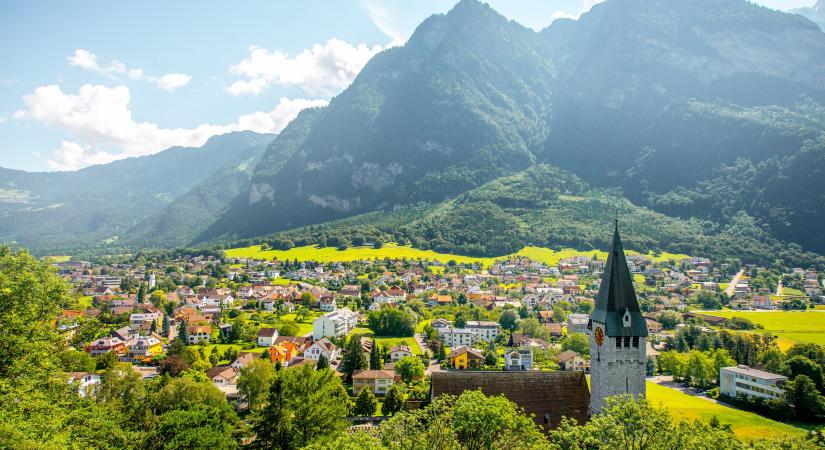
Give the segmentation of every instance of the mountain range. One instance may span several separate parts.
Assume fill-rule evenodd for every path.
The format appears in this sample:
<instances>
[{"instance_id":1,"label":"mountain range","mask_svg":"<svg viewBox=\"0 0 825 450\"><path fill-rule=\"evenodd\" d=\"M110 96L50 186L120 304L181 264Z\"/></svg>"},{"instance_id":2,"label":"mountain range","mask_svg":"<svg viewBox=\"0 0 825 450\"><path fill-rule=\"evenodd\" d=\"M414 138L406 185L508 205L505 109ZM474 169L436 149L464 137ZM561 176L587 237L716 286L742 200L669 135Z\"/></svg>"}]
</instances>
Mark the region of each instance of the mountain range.
<instances>
[{"instance_id":1,"label":"mountain range","mask_svg":"<svg viewBox=\"0 0 825 450\"><path fill-rule=\"evenodd\" d=\"M244 134L213 138L201 151L220 142L233 149L203 168L170 181L125 187L123 179L93 201L66 214L69 192L83 199L103 188L85 180L109 166L160 165L183 167L160 157L196 151L185 148L63 175L0 171L0 214L14 219L0 224L0 238L43 249L87 245L128 245L144 247L243 242L263 236L308 239L309 234L338 235L353 227L425 247L484 255L500 254L522 244L594 246L609 239L609 219L618 207L630 225L629 242L645 249L705 251L759 261L777 254L825 253L825 215L825 32L803 15L779 12L741 0L606 0L576 20L558 19L539 33L507 19L477 0L462 0L450 12L426 18L403 47L390 48L374 56L352 83L325 107L304 111L276 137ZM50 178L50 186L74 186L61 197L47 194L38 179ZM72 220L44 219L60 213Z\"/></svg>"}]
</instances>

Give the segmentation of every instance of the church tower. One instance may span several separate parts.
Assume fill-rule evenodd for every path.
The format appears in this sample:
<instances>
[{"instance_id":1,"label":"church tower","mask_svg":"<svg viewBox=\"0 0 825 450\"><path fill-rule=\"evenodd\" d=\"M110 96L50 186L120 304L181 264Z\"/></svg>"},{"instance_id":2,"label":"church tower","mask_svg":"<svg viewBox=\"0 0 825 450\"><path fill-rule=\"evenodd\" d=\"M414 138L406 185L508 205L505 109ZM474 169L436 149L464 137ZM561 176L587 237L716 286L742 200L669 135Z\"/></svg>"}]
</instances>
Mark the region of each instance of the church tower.
<instances>
[{"instance_id":1,"label":"church tower","mask_svg":"<svg viewBox=\"0 0 825 450\"><path fill-rule=\"evenodd\" d=\"M646 351L647 325L640 311L633 283L632 275L628 268L618 230L618 219L616 222L613 239L593 311L588 326L590 331L591 383L590 410L592 415L601 411L606 397L628 394L638 397L645 397Z\"/></svg>"}]
</instances>

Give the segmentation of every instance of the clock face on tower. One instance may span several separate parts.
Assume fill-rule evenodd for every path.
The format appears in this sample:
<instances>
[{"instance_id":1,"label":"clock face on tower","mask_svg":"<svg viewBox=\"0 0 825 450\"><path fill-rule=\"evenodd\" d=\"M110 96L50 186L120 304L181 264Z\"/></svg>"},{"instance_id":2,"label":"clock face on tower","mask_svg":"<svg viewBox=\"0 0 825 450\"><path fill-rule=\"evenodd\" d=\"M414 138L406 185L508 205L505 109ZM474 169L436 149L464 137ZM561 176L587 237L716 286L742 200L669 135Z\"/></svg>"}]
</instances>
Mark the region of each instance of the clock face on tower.
<instances>
[{"instance_id":1,"label":"clock face on tower","mask_svg":"<svg viewBox=\"0 0 825 450\"><path fill-rule=\"evenodd\" d=\"M602 327L599 326L595 328L594 335L594 339L598 346L602 345L604 341L604 333Z\"/></svg>"}]
</instances>

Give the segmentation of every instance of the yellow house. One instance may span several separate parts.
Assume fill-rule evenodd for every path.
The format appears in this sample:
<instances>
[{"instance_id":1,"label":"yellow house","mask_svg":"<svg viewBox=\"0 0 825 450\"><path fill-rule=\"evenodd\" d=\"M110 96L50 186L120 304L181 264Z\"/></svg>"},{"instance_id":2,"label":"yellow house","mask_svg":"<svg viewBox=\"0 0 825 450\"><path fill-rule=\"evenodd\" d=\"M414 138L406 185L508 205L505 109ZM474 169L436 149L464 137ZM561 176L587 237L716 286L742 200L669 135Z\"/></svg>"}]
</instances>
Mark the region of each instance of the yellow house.
<instances>
[{"instance_id":1,"label":"yellow house","mask_svg":"<svg viewBox=\"0 0 825 450\"><path fill-rule=\"evenodd\" d=\"M161 341L155 337L150 335L150 336L141 337L135 341L135 342L129 350L129 355L133 361L144 361L151 360L152 357L163 352L163 345Z\"/></svg>"},{"instance_id":2,"label":"yellow house","mask_svg":"<svg viewBox=\"0 0 825 450\"><path fill-rule=\"evenodd\" d=\"M476 349L462 346L452 350L448 356L452 367L458 369L479 368L483 363L484 358L482 352Z\"/></svg>"}]
</instances>

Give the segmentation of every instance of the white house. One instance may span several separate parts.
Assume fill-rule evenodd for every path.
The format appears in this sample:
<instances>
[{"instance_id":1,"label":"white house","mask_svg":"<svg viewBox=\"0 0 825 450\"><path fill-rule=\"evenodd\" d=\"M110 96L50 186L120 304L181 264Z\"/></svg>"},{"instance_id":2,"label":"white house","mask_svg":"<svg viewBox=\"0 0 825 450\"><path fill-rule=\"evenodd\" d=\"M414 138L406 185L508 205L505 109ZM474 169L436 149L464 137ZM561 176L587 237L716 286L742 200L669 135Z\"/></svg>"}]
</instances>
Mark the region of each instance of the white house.
<instances>
[{"instance_id":1,"label":"white house","mask_svg":"<svg viewBox=\"0 0 825 450\"><path fill-rule=\"evenodd\" d=\"M278 336L278 331L274 328L260 328L257 337L257 345L261 347L271 347L275 342Z\"/></svg>"},{"instance_id":2,"label":"white house","mask_svg":"<svg viewBox=\"0 0 825 450\"><path fill-rule=\"evenodd\" d=\"M328 361L332 361L336 359L340 356L340 352L337 346L336 346L326 338L321 338L313 343L303 354L303 358L311 360L318 360L322 354L327 358Z\"/></svg>"},{"instance_id":3,"label":"white house","mask_svg":"<svg viewBox=\"0 0 825 450\"><path fill-rule=\"evenodd\" d=\"M457 328L447 327L445 328L440 328L436 329L440 340L446 345L450 347L467 346L472 345L478 338L477 334L471 330L466 328Z\"/></svg>"},{"instance_id":4,"label":"white house","mask_svg":"<svg viewBox=\"0 0 825 450\"><path fill-rule=\"evenodd\" d=\"M788 380L785 376L759 370L743 365L739 365L734 367L724 367L720 369L720 393L731 397L735 397L740 394L748 396L759 397L767 399L774 399L784 397L784 391L781 385Z\"/></svg>"},{"instance_id":5,"label":"white house","mask_svg":"<svg viewBox=\"0 0 825 450\"><path fill-rule=\"evenodd\" d=\"M567 323L568 333L581 333L586 334L590 331L587 328L589 320L589 314L567 314Z\"/></svg>"},{"instance_id":6,"label":"white house","mask_svg":"<svg viewBox=\"0 0 825 450\"><path fill-rule=\"evenodd\" d=\"M413 356L411 349L408 345L398 345L392 347L390 351L390 358L393 363L404 358L409 356Z\"/></svg>"},{"instance_id":7,"label":"white house","mask_svg":"<svg viewBox=\"0 0 825 450\"><path fill-rule=\"evenodd\" d=\"M334 297L328 297L330 298L325 298L320 301L320 310L323 312L332 312L337 310L337 306L336 301Z\"/></svg>"},{"instance_id":8,"label":"white house","mask_svg":"<svg viewBox=\"0 0 825 450\"><path fill-rule=\"evenodd\" d=\"M559 365L562 370L569 371L585 371L589 368L588 361L576 352L569 350L563 352L558 355Z\"/></svg>"},{"instance_id":9,"label":"white house","mask_svg":"<svg viewBox=\"0 0 825 450\"><path fill-rule=\"evenodd\" d=\"M162 314L158 312L152 312L150 313L135 313L131 314L129 319L131 327L140 327L141 324L154 321L157 325L162 317Z\"/></svg>"},{"instance_id":10,"label":"white house","mask_svg":"<svg viewBox=\"0 0 825 450\"><path fill-rule=\"evenodd\" d=\"M213 297L205 296L201 297L200 301L201 307L220 307L222 303L224 307L232 306L234 302L234 298L230 295L226 294L228 295Z\"/></svg>"},{"instance_id":11,"label":"white house","mask_svg":"<svg viewBox=\"0 0 825 450\"><path fill-rule=\"evenodd\" d=\"M313 339L316 341L324 337L344 336L357 326L357 314L347 308L342 308L332 312L328 313L315 319L313 323Z\"/></svg>"},{"instance_id":12,"label":"white house","mask_svg":"<svg viewBox=\"0 0 825 450\"><path fill-rule=\"evenodd\" d=\"M533 353L532 348L527 347L525 348L521 348L509 350L505 352L505 370L532 370L533 366Z\"/></svg>"},{"instance_id":13,"label":"white house","mask_svg":"<svg viewBox=\"0 0 825 450\"><path fill-rule=\"evenodd\" d=\"M249 298L254 294L254 290L252 286L242 286L237 289L237 294L239 298Z\"/></svg>"},{"instance_id":14,"label":"white house","mask_svg":"<svg viewBox=\"0 0 825 450\"><path fill-rule=\"evenodd\" d=\"M68 381L76 385L78 389L78 393L81 397L85 397L88 395L93 394L96 387L101 381L100 375L96 373L84 372L72 372Z\"/></svg>"},{"instance_id":15,"label":"white house","mask_svg":"<svg viewBox=\"0 0 825 450\"><path fill-rule=\"evenodd\" d=\"M484 321L467 321L465 328L476 334L477 338L486 342L494 341L501 331L501 326L498 322Z\"/></svg>"},{"instance_id":16,"label":"white house","mask_svg":"<svg viewBox=\"0 0 825 450\"><path fill-rule=\"evenodd\" d=\"M209 343L211 339L211 326L197 325L190 325L186 327L187 336L189 344L197 344L201 342Z\"/></svg>"}]
</instances>

